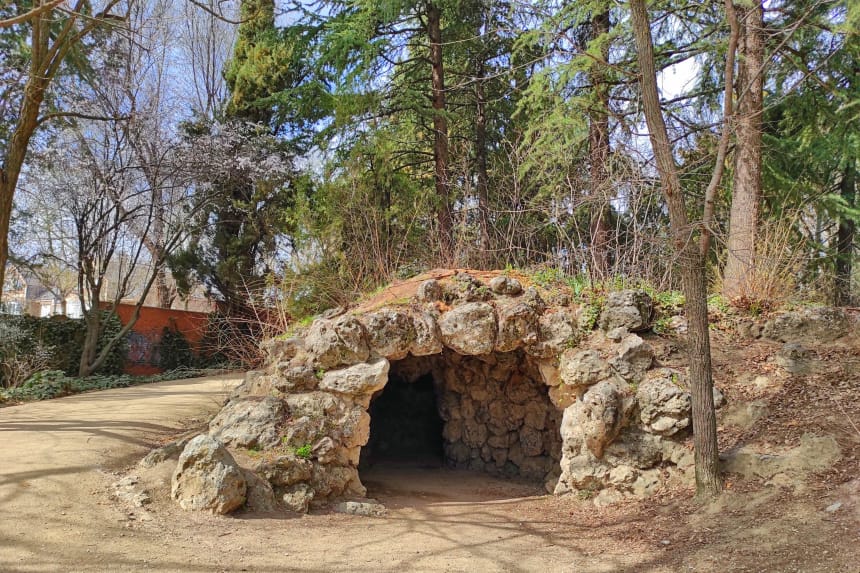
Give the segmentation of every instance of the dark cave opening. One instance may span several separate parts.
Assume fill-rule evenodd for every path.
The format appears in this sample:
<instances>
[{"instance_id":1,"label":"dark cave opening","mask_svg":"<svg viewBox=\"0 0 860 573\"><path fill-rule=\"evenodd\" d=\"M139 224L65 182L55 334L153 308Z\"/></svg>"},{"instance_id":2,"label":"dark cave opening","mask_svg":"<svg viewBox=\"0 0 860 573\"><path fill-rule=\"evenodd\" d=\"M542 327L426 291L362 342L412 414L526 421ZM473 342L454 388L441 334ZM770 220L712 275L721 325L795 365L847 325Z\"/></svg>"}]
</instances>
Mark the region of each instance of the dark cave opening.
<instances>
[{"instance_id":1,"label":"dark cave opening","mask_svg":"<svg viewBox=\"0 0 860 573\"><path fill-rule=\"evenodd\" d=\"M423 466L442 467L444 460L443 435L444 424L437 405L437 394L432 374L428 373L411 382L400 376L392 374L383 392L374 398L369 409L371 420L369 443L362 449L360 466L365 469L382 462L409 463Z\"/></svg>"}]
</instances>

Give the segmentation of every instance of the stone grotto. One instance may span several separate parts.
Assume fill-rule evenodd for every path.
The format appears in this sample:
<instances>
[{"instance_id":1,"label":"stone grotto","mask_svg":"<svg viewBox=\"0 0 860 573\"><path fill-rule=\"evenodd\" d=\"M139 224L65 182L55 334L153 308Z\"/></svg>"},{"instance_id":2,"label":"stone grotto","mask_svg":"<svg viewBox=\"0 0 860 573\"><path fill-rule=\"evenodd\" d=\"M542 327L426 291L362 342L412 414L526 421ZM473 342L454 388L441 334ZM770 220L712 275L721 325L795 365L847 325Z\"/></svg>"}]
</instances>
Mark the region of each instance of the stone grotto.
<instances>
[{"instance_id":1,"label":"stone grotto","mask_svg":"<svg viewBox=\"0 0 860 573\"><path fill-rule=\"evenodd\" d=\"M387 459L416 459L542 484L551 493L585 492L620 497L647 495L668 478L692 475L690 399L683 371L659 367L650 346L637 333L651 328L652 301L643 291L629 290L609 294L599 317L540 291L502 273L484 281L465 271L419 282L408 298L324 314L302 331L267 342L268 362L264 370L249 373L202 435L185 444L172 483L172 495L183 508L225 513L244 505L254 510L285 509L300 512L337 501L365 497L362 468Z\"/></svg>"}]
</instances>

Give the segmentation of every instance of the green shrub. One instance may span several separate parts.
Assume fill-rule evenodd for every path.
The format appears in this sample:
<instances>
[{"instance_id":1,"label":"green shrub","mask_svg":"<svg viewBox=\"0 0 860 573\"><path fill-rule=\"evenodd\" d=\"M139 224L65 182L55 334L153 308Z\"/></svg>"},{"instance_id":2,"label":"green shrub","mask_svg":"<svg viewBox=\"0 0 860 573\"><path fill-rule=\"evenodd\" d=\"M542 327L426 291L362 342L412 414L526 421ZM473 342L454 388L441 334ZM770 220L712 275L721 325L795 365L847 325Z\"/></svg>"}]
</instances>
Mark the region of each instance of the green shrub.
<instances>
[{"instance_id":1,"label":"green shrub","mask_svg":"<svg viewBox=\"0 0 860 573\"><path fill-rule=\"evenodd\" d=\"M184 335L174 328L164 327L160 341L158 345L158 365L163 370L170 370L182 367L191 367L198 363L197 357Z\"/></svg>"},{"instance_id":2,"label":"green shrub","mask_svg":"<svg viewBox=\"0 0 860 573\"><path fill-rule=\"evenodd\" d=\"M62 371L69 375L78 373L86 325L83 320L60 317L43 317L0 315L0 342L0 361L33 355L40 348L51 350L42 368ZM108 357L97 373L101 374L119 374L123 371L127 349L127 340L121 340L111 351ZM100 349L109 340L117 334L122 326L116 314L104 312L104 328L99 344ZM4 334L16 332L14 336ZM4 384L6 379L0 379Z\"/></svg>"},{"instance_id":3,"label":"green shrub","mask_svg":"<svg viewBox=\"0 0 860 573\"><path fill-rule=\"evenodd\" d=\"M162 381L190 378L206 375L206 371L189 368L179 368L161 374L146 376L114 375L96 375L84 378L80 378L68 376L61 370L49 370L36 373L18 387L0 391L0 401L30 401L50 399L67 395L90 391L121 388Z\"/></svg>"},{"instance_id":4,"label":"green shrub","mask_svg":"<svg viewBox=\"0 0 860 573\"><path fill-rule=\"evenodd\" d=\"M0 386L15 387L28 378L33 372L45 367L48 359L49 349L39 344L31 334L16 324L0 323Z\"/></svg>"},{"instance_id":5,"label":"green shrub","mask_svg":"<svg viewBox=\"0 0 860 573\"><path fill-rule=\"evenodd\" d=\"M121 374L124 370L128 348L128 343L127 338L123 337L112 349L107 359L97 372L97 374ZM122 329L122 324L117 315L103 311L102 319L104 326L103 332L99 340L99 350ZM80 353L78 353L78 363L80 359ZM77 373L77 363L74 372Z\"/></svg>"}]
</instances>

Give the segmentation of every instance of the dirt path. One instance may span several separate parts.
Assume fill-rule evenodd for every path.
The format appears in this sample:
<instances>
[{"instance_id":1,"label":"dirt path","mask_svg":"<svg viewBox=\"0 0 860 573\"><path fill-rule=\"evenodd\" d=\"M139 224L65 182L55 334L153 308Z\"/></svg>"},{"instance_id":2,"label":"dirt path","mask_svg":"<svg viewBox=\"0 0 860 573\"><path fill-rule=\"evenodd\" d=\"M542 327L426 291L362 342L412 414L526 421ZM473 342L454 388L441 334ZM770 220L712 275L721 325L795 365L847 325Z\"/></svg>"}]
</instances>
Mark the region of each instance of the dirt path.
<instances>
[{"instance_id":1,"label":"dirt path","mask_svg":"<svg viewBox=\"0 0 860 573\"><path fill-rule=\"evenodd\" d=\"M239 381L234 377L217 377L161 383L78 395L65 398L0 409L0 571L54 571L135 569L140 542L126 530L121 510L110 503L105 491L116 478L110 471L129 464L157 440L218 409L226 391ZM159 548L151 544L146 549L154 558L159 552Z\"/></svg>"},{"instance_id":2,"label":"dirt path","mask_svg":"<svg viewBox=\"0 0 860 573\"><path fill-rule=\"evenodd\" d=\"M408 468L375 468L364 476L371 494L385 503L390 511L385 518L364 518L320 511L307 516L238 514L229 518L182 512L168 498L171 463L143 473L133 465L155 443L211 414L235 380L211 378L165 383L88 394L0 410L0 572L41 571L346 571L353 572L448 571L631 572L710 571L858 571L858 530L853 520L830 516L821 510L831 499L796 499L776 489L760 494L726 494L719 505L704 510L690 503L687 490L643 503L623 503L602 510L576 497L558 498L541 495L532 487L462 472ZM145 511L111 497L112 483L129 472L138 473L154 497Z\"/></svg>"}]
</instances>

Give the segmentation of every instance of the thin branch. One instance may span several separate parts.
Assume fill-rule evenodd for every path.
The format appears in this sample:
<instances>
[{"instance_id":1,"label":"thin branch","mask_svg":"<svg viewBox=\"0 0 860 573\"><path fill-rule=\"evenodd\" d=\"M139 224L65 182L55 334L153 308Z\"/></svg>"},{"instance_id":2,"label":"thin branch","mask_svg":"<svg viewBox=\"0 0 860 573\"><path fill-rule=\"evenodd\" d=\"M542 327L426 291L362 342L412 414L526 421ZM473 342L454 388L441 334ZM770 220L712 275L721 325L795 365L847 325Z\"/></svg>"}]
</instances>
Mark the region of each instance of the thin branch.
<instances>
[{"instance_id":1,"label":"thin branch","mask_svg":"<svg viewBox=\"0 0 860 573\"><path fill-rule=\"evenodd\" d=\"M66 0L52 0L46 4L33 8L27 12L10 18L0 20L0 29L9 27L29 21L37 17L46 12L52 11Z\"/></svg>"},{"instance_id":2,"label":"thin branch","mask_svg":"<svg viewBox=\"0 0 860 573\"><path fill-rule=\"evenodd\" d=\"M41 117L37 121L37 125L41 125L45 122L60 118L69 118L84 119L96 121L126 121L132 118L129 116L108 116L94 115L71 111L69 112L55 112L49 113Z\"/></svg>"},{"instance_id":3,"label":"thin branch","mask_svg":"<svg viewBox=\"0 0 860 573\"><path fill-rule=\"evenodd\" d=\"M714 169L705 193L705 197L700 240L700 251L703 257L707 255L710 248L711 231L710 226L713 218L715 195L723 174L729 143L733 111L734 63L739 34L739 25L734 7L733 0L725 0L726 17L730 25L730 34L725 66L725 85L722 130Z\"/></svg>"},{"instance_id":4,"label":"thin branch","mask_svg":"<svg viewBox=\"0 0 860 573\"><path fill-rule=\"evenodd\" d=\"M227 23L235 25L240 25L248 20L234 20L227 17L223 15L223 13L218 12L201 2L197 0L188 0L188 2L206 12L217 19Z\"/></svg>"}]
</instances>

